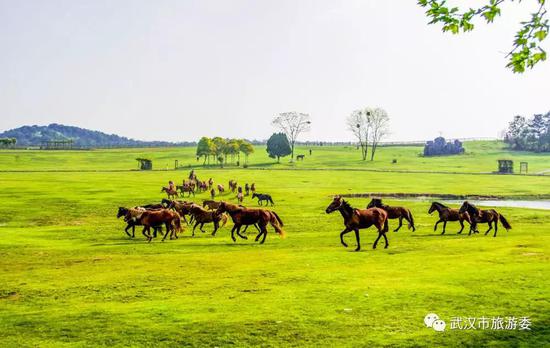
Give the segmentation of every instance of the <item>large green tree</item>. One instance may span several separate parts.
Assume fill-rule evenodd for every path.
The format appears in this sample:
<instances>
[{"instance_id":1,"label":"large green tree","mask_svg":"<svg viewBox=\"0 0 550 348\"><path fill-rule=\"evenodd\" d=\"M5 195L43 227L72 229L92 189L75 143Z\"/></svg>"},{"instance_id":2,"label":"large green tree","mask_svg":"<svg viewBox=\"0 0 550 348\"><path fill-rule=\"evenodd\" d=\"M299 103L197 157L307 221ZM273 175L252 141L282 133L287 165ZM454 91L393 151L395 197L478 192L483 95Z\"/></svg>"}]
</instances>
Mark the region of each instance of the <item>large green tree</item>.
<instances>
[{"instance_id":1,"label":"large green tree","mask_svg":"<svg viewBox=\"0 0 550 348\"><path fill-rule=\"evenodd\" d=\"M547 55L545 50L541 46L541 42L546 39L549 29L549 20L547 17L547 11L545 7L545 0L530 0L537 3L537 8L536 12L532 13L530 18L522 22L520 28L516 33L512 47L507 54L508 62L506 66L511 69L516 73L522 73L528 68L532 68L539 62L546 60ZM449 32L456 34L473 30L475 26L473 22L476 18L481 18L488 23L492 23L496 17L501 15L501 8L503 3L508 2L516 2L520 4L521 0L490 0L484 5L477 8L471 8L464 10L454 6L449 6L446 0L418 0L419 5L427 9L426 14L431 20L429 24L441 23L443 32Z\"/></svg>"},{"instance_id":2,"label":"large green tree","mask_svg":"<svg viewBox=\"0 0 550 348\"><path fill-rule=\"evenodd\" d=\"M271 158L277 158L277 161L280 162L280 157L284 157L290 155L292 151L289 141L285 133L275 133L267 140L267 146L266 150Z\"/></svg>"}]
</instances>

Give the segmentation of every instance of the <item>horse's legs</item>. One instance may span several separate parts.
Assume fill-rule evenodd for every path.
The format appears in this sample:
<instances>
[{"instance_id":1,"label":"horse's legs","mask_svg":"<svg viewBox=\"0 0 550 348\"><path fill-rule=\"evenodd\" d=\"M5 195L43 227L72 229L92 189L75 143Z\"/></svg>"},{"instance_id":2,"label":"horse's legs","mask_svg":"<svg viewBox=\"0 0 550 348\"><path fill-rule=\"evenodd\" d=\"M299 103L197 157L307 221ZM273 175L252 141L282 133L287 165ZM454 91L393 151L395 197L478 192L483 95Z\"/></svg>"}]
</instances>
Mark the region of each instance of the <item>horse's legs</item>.
<instances>
[{"instance_id":1,"label":"horse's legs","mask_svg":"<svg viewBox=\"0 0 550 348\"><path fill-rule=\"evenodd\" d=\"M147 239L149 243L152 239L152 238L149 232L149 227L147 226L145 226L142 232L142 233ZM147 235L146 233L147 230Z\"/></svg>"},{"instance_id":2,"label":"horse's legs","mask_svg":"<svg viewBox=\"0 0 550 348\"><path fill-rule=\"evenodd\" d=\"M135 230L135 227L133 226L131 226L128 224L125 229L126 230L124 230L127 235L132 238L134 237L131 235L130 234L128 231L130 228L131 227L133 227Z\"/></svg>"},{"instance_id":3,"label":"horse's legs","mask_svg":"<svg viewBox=\"0 0 550 348\"><path fill-rule=\"evenodd\" d=\"M234 233L238 225L235 224L232 229L231 232L231 237L234 242L236 242L236 237L235 239Z\"/></svg>"},{"instance_id":4,"label":"horse's legs","mask_svg":"<svg viewBox=\"0 0 550 348\"><path fill-rule=\"evenodd\" d=\"M356 228L354 231L355 233L357 246L355 250L355 251L359 251L361 247L360 244L360 238L359 229Z\"/></svg>"},{"instance_id":5,"label":"horse's legs","mask_svg":"<svg viewBox=\"0 0 550 348\"><path fill-rule=\"evenodd\" d=\"M217 232L219 226L219 222L217 221L212 222L214 223L214 231L213 229L212 235L215 236L216 230Z\"/></svg>"},{"instance_id":6,"label":"horse's legs","mask_svg":"<svg viewBox=\"0 0 550 348\"><path fill-rule=\"evenodd\" d=\"M464 224L462 220L459 220L460 226L461 224L461 228L460 231L456 234L461 234L464 228Z\"/></svg>"},{"instance_id":7,"label":"horse's legs","mask_svg":"<svg viewBox=\"0 0 550 348\"><path fill-rule=\"evenodd\" d=\"M387 238L386 233L384 233L382 234L385 240L385 249L387 249L389 245L388 239Z\"/></svg>"},{"instance_id":8,"label":"horse's legs","mask_svg":"<svg viewBox=\"0 0 550 348\"><path fill-rule=\"evenodd\" d=\"M498 217L495 221L494 219L494 227L495 231L493 237L496 237L498 229Z\"/></svg>"},{"instance_id":9,"label":"horse's legs","mask_svg":"<svg viewBox=\"0 0 550 348\"><path fill-rule=\"evenodd\" d=\"M242 236L244 235L240 234L240 229L242 225L238 227L236 231L236 232L239 237L243 239L247 239L247 236Z\"/></svg>"},{"instance_id":10,"label":"horse's legs","mask_svg":"<svg viewBox=\"0 0 550 348\"><path fill-rule=\"evenodd\" d=\"M203 227L205 223L204 222L202 223L201 224L199 228L201 231L202 232L204 233L205 231L204 232Z\"/></svg>"},{"instance_id":11,"label":"horse's legs","mask_svg":"<svg viewBox=\"0 0 550 348\"><path fill-rule=\"evenodd\" d=\"M345 247L349 247L348 246L345 242L343 236L344 238L344 235L352 231L350 230L352 229L350 229L346 227L340 234L340 236L341 244L345 246Z\"/></svg>"},{"instance_id":12,"label":"horse's legs","mask_svg":"<svg viewBox=\"0 0 550 348\"><path fill-rule=\"evenodd\" d=\"M443 235L446 231L446 226L447 222L445 219L443 226L443 232L441 234Z\"/></svg>"},{"instance_id":13,"label":"horse's legs","mask_svg":"<svg viewBox=\"0 0 550 348\"><path fill-rule=\"evenodd\" d=\"M399 223L398 227L393 231L396 232L402 227L402 222L403 218L401 215L399 218Z\"/></svg>"},{"instance_id":14,"label":"horse's legs","mask_svg":"<svg viewBox=\"0 0 550 348\"><path fill-rule=\"evenodd\" d=\"M492 222L493 221L489 221L488 223L489 227L487 231L486 230L485 234L486 236L489 232L490 231L493 229Z\"/></svg>"},{"instance_id":15,"label":"horse's legs","mask_svg":"<svg viewBox=\"0 0 550 348\"><path fill-rule=\"evenodd\" d=\"M168 223L164 223L166 224L166 232L163 237L162 240L162 241L166 241L165 240L168 235L171 235L170 239L172 239L172 234L176 233L175 232ZM156 233L156 228L155 231Z\"/></svg>"},{"instance_id":16,"label":"horse's legs","mask_svg":"<svg viewBox=\"0 0 550 348\"><path fill-rule=\"evenodd\" d=\"M263 244L265 241L267 234L267 225L263 225L265 226L260 226L260 227L263 231L263 237L261 241L260 240L260 244Z\"/></svg>"},{"instance_id":17,"label":"horse's legs","mask_svg":"<svg viewBox=\"0 0 550 348\"><path fill-rule=\"evenodd\" d=\"M376 249L377 245L377 244L383 233L381 233L380 230L378 236L373 244L373 249Z\"/></svg>"},{"instance_id":18,"label":"horse's legs","mask_svg":"<svg viewBox=\"0 0 550 348\"><path fill-rule=\"evenodd\" d=\"M443 219L442 221L441 219L437 221L434 226L434 233L437 229L437 227L439 223L443 221Z\"/></svg>"},{"instance_id":19,"label":"horse's legs","mask_svg":"<svg viewBox=\"0 0 550 348\"><path fill-rule=\"evenodd\" d=\"M193 228L192 232L192 236L196 235L195 234L195 228L199 225L199 221L196 221Z\"/></svg>"}]
</instances>

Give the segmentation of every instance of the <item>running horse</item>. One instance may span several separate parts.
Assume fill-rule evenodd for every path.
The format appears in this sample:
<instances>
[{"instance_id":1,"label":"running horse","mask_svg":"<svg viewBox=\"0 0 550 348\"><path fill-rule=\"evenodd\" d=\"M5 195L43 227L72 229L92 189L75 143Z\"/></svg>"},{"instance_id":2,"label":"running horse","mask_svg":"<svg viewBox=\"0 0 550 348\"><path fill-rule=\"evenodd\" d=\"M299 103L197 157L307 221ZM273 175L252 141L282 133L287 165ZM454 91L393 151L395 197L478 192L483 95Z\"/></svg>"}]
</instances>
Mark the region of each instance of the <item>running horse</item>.
<instances>
[{"instance_id":1,"label":"running horse","mask_svg":"<svg viewBox=\"0 0 550 348\"><path fill-rule=\"evenodd\" d=\"M178 189L172 189L168 187L162 187L161 191L159 192L166 192L168 199L174 199L177 197L179 197L177 190Z\"/></svg>"},{"instance_id":2,"label":"running horse","mask_svg":"<svg viewBox=\"0 0 550 348\"><path fill-rule=\"evenodd\" d=\"M467 221L470 225L472 224L470 216L467 211L460 213L458 209L448 207L438 202L433 202L429 208L428 213L431 214L435 211L437 211L439 215L439 220L435 223L434 228L435 232L439 223L443 222L443 230L441 235L445 234L446 230L446 225L448 221L459 221L461 228L458 234L461 234L464 228L464 221Z\"/></svg>"},{"instance_id":3,"label":"running horse","mask_svg":"<svg viewBox=\"0 0 550 348\"><path fill-rule=\"evenodd\" d=\"M339 196L335 196L330 204L325 211L328 214L338 210L344 219L345 229L340 234L340 239L343 246L348 247L344 240L344 235L354 230L357 244L355 251L359 251L361 247L360 242L359 230L367 228L374 225L378 230L378 236L373 245L373 249L375 249L380 238L383 236L385 240L385 248L388 248L389 244L386 234L388 230L388 222L387 224L388 213L384 210L379 208L357 209L350 206L350 204Z\"/></svg>"},{"instance_id":4,"label":"running horse","mask_svg":"<svg viewBox=\"0 0 550 348\"><path fill-rule=\"evenodd\" d=\"M414 232L417 229L415 229L413 216L411 212L408 208L396 206L397 207L390 206L383 204L381 198L373 198L369 204L367 205L367 209L376 207L382 209L386 211L389 219L399 219L399 226L393 231L396 232L403 226L402 220L405 219L408 223L408 228Z\"/></svg>"},{"instance_id":5,"label":"running horse","mask_svg":"<svg viewBox=\"0 0 550 348\"><path fill-rule=\"evenodd\" d=\"M245 226L257 224L260 231L254 240L257 241L263 236L259 244L264 244L267 234L267 225L270 224L280 236L282 238L286 237L283 228L282 230L283 223L279 216L275 212L264 209L252 208L248 208L226 202L220 202L220 205L217 210L217 214L221 214L227 212L231 217L234 223L234 225L231 231L231 237L234 242L237 242L234 235L235 231L239 237L243 239L248 239L247 237L240 234L240 229L243 225Z\"/></svg>"},{"instance_id":6,"label":"running horse","mask_svg":"<svg viewBox=\"0 0 550 348\"><path fill-rule=\"evenodd\" d=\"M511 226L502 214L499 214L495 209L483 210L479 209L474 205L466 201L465 201L459 210L460 213L468 212L471 218L471 224L469 234L470 236L472 232L478 232L477 227L477 223L488 223L489 229L485 233L486 236L494 227L494 233L493 237L496 237L498 229L498 222L499 220L507 231L513 228Z\"/></svg>"}]
</instances>

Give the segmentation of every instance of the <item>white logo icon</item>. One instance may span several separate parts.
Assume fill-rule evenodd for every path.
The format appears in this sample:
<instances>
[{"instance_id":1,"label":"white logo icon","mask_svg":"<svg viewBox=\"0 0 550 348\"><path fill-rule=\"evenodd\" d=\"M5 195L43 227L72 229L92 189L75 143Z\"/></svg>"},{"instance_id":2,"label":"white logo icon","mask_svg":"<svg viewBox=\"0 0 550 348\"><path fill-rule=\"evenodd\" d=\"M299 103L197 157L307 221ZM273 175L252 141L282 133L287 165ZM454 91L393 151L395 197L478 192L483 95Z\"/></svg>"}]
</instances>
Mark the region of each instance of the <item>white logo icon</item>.
<instances>
[{"instance_id":1,"label":"white logo icon","mask_svg":"<svg viewBox=\"0 0 550 348\"><path fill-rule=\"evenodd\" d=\"M430 313L425 316L424 321L425 325L428 327L432 328L436 331L441 332L445 330L446 325L445 321L441 320L437 314L433 313Z\"/></svg>"}]
</instances>

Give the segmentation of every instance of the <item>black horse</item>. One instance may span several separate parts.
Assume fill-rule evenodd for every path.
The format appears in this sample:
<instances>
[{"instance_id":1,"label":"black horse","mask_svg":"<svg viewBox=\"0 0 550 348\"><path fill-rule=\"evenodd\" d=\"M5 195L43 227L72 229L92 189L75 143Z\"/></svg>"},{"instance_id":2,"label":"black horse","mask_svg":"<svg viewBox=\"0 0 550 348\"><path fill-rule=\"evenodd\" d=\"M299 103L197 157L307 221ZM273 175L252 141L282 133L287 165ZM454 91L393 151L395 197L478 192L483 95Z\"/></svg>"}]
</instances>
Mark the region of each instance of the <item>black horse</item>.
<instances>
[{"instance_id":1,"label":"black horse","mask_svg":"<svg viewBox=\"0 0 550 348\"><path fill-rule=\"evenodd\" d=\"M124 221L128 224L127 225L124 230L125 232L129 237L134 238L135 236L135 226L142 226L141 222L138 220L126 220ZM118 207L117 219L124 216L128 213L128 209L124 207ZM154 210L158 209L163 208L162 205L158 204L150 204L142 207L148 210ZM158 225L160 226L153 226L154 232L154 237L156 238L158 231L161 235L163 234L162 229L162 225ZM146 206L160 206L160 208L146 208ZM132 228L132 232L131 236L128 231L131 227Z\"/></svg>"},{"instance_id":2,"label":"black horse","mask_svg":"<svg viewBox=\"0 0 550 348\"><path fill-rule=\"evenodd\" d=\"M479 209L474 205L466 201L465 201L459 210L460 213L468 212L470 216L471 220L469 235L473 232L477 232L477 223L488 223L489 229L485 233L486 236L494 227L494 233L493 237L496 237L498 229L498 222L499 220L507 231L512 228L504 216L499 213L494 209L484 210Z\"/></svg>"},{"instance_id":3,"label":"black horse","mask_svg":"<svg viewBox=\"0 0 550 348\"><path fill-rule=\"evenodd\" d=\"M269 194L253 193L252 195L252 199L257 198L258 198L258 205L263 205L262 201L266 201L266 206L270 203L272 207L274 204L274 203L271 196Z\"/></svg>"}]
</instances>

